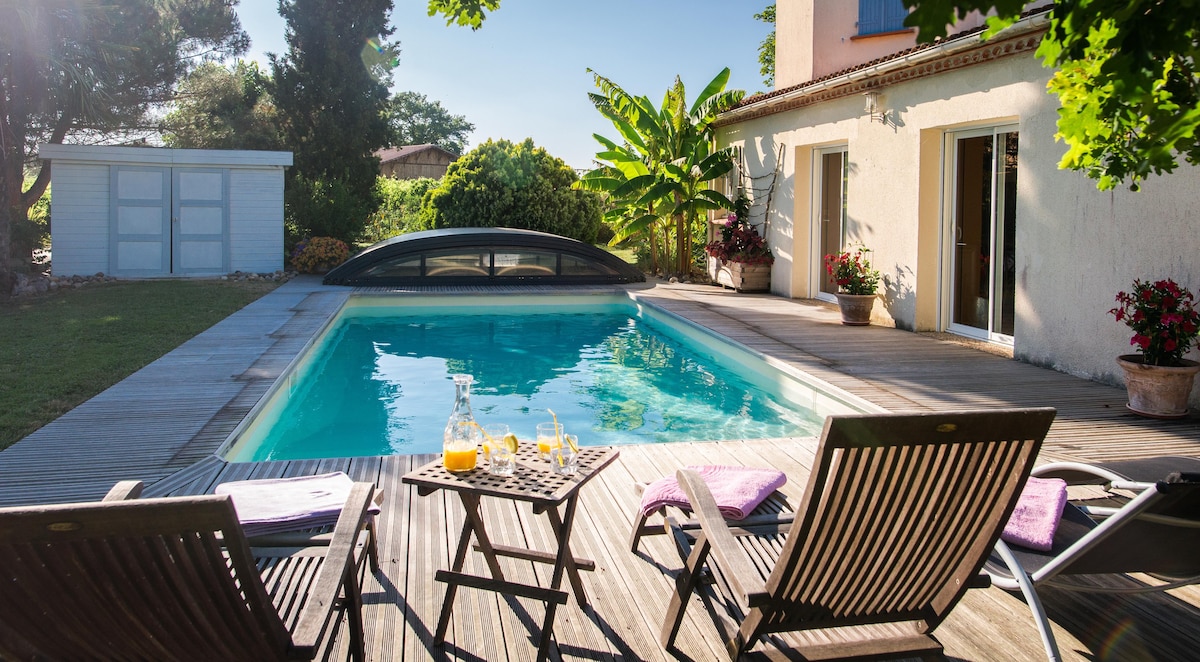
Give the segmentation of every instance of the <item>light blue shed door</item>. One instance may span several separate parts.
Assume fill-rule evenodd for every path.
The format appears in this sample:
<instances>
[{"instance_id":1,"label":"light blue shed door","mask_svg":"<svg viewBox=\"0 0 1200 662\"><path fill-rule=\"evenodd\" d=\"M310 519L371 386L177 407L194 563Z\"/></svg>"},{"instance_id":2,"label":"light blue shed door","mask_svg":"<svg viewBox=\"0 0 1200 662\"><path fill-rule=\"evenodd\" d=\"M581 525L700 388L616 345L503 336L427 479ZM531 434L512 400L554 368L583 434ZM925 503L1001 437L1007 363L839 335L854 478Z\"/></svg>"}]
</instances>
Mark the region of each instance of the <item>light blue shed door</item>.
<instances>
[{"instance_id":1,"label":"light blue shed door","mask_svg":"<svg viewBox=\"0 0 1200 662\"><path fill-rule=\"evenodd\" d=\"M172 272L178 274L220 274L229 272L228 227L229 211L228 207L229 171L220 169L189 169L175 168L173 174L174 191L173 212Z\"/></svg>"},{"instance_id":2,"label":"light blue shed door","mask_svg":"<svg viewBox=\"0 0 1200 662\"><path fill-rule=\"evenodd\" d=\"M170 169L150 167L113 167L111 171L110 224L111 231L110 252L110 271L118 275L133 276L149 276L167 274L170 270Z\"/></svg>"},{"instance_id":3,"label":"light blue shed door","mask_svg":"<svg viewBox=\"0 0 1200 662\"><path fill-rule=\"evenodd\" d=\"M110 271L117 275L136 277L141 276L221 274L229 272L229 171L225 169L206 169L114 166L111 170L111 222Z\"/></svg>"}]
</instances>

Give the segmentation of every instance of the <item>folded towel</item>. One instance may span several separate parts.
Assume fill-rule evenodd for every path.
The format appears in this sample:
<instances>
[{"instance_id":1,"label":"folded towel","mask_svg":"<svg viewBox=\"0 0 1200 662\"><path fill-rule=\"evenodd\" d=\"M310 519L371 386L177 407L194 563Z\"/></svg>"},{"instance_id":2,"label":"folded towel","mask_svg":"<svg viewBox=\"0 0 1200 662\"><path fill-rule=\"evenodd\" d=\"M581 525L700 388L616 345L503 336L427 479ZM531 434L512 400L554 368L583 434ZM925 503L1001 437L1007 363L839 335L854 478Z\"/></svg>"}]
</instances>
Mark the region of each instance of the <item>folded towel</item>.
<instances>
[{"instance_id":1,"label":"folded towel","mask_svg":"<svg viewBox=\"0 0 1200 662\"><path fill-rule=\"evenodd\" d=\"M1008 543L1040 551L1049 551L1067 499L1066 482L1061 479L1042 479L1030 476L1024 487L1013 512L1001 535L1001 539Z\"/></svg>"},{"instance_id":2,"label":"folded towel","mask_svg":"<svg viewBox=\"0 0 1200 662\"><path fill-rule=\"evenodd\" d=\"M742 520L773 492L786 483L786 476L778 470L743 467L707 465L686 467L697 472L709 488L719 509L727 519ZM674 477L666 477L647 485L643 493L641 505L643 513L647 515L664 506L673 506L690 511L691 505L685 493Z\"/></svg>"},{"instance_id":3,"label":"folded towel","mask_svg":"<svg viewBox=\"0 0 1200 662\"><path fill-rule=\"evenodd\" d=\"M252 480L223 483L217 486L215 494L229 494L247 537L335 525L354 482L342 471L320 475L289 478ZM373 501L370 512L373 516L380 511L377 498Z\"/></svg>"}]
</instances>

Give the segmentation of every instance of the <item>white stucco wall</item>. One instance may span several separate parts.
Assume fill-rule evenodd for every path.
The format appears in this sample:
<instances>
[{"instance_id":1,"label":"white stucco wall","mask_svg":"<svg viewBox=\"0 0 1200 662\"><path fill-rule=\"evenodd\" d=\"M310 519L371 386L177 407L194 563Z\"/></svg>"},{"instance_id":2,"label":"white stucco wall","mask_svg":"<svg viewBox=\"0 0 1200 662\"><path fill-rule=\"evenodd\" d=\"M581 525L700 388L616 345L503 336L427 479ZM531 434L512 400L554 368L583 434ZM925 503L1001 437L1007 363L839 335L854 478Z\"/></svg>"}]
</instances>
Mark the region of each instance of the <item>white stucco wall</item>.
<instances>
[{"instance_id":1,"label":"white stucco wall","mask_svg":"<svg viewBox=\"0 0 1200 662\"><path fill-rule=\"evenodd\" d=\"M1016 124L1019 131L1016 260L1016 321L1013 351L1018 358L1073 374L1115 383L1121 380L1113 358L1129 351L1129 332L1107 314L1117 290L1128 289L1134 279L1172 278L1200 294L1199 238L1195 228L1200 209L1200 170L1184 165L1173 175L1151 179L1138 194L1125 189L1101 193L1085 175L1056 168L1065 146L1054 141L1057 99L1044 88L1050 74L1030 52L886 87L881 105L891 112L887 125L865 118L861 96L857 94L722 127L721 144L744 145L751 177L769 173L778 144L785 144L787 157L774 199L768 239L777 257L772 277L772 292L791 297L815 297L817 286L810 277L820 260L812 244L812 155L815 148L840 144L848 146L848 235L872 248L874 265L885 274L883 305L876 305L874 322L918 330L945 329L948 285L944 283L948 260L941 247L950 229L945 200L945 134L966 128Z\"/></svg>"}]
</instances>

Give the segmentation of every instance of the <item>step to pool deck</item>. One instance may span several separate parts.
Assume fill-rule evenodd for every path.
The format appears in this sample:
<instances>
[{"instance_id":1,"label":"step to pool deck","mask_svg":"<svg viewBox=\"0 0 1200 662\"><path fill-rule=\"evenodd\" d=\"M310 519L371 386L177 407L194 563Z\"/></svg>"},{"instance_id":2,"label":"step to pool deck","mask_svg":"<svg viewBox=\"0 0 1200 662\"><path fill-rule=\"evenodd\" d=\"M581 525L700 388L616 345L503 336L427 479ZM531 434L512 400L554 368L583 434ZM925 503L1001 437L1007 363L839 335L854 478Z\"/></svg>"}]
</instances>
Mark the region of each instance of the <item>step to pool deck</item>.
<instances>
[{"instance_id":1,"label":"step to pool deck","mask_svg":"<svg viewBox=\"0 0 1200 662\"><path fill-rule=\"evenodd\" d=\"M1200 456L1200 417L1167 422L1143 419L1126 411L1124 391L936 338L885 327L843 327L835 310L819 302L735 293L715 287L656 283L624 288L501 287L423 288L404 291L323 286L316 277L299 277L288 282L46 426L0 453L0 506L99 499L117 480L137 479L151 486L213 455L292 361L355 291L396 296L565 292L595 293L627 288L637 297L693 321L761 353L890 410L941 410L998 407L1053 406L1060 411L1043 450L1050 455L1100 461L1169 454Z\"/></svg>"}]
</instances>

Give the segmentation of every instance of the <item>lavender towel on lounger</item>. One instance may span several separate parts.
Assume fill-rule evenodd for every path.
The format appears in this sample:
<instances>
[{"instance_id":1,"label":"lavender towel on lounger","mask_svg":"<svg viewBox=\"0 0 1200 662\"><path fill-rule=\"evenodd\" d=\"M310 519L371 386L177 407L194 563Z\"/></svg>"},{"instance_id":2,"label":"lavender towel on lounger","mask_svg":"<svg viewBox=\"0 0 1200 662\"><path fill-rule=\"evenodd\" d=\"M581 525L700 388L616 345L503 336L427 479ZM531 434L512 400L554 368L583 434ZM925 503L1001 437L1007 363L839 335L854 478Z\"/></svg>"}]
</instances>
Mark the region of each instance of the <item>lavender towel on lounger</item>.
<instances>
[{"instance_id":1,"label":"lavender towel on lounger","mask_svg":"<svg viewBox=\"0 0 1200 662\"><path fill-rule=\"evenodd\" d=\"M770 469L708 465L686 467L697 472L709 488L719 509L727 519L742 520L774 491L786 483L786 476L778 470ZM647 515L663 506L672 506L691 511L691 505L685 493L674 477L664 477L647 486L642 496L642 512Z\"/></svg>"},{"instance_id":2,"label":"lavender towel on lounger","mask_svg":"<svg viewBox=\"0 0 1200 662\"><path fill-rule=\"evenodd\" d=\"M1042 479L1030 476L1024 487L1015 508L1001 535L1002 540L1008 543L1040 551L1049 551L1067 499L1066 482L1060 479Z\"/></svg>"},{"instance_id":3,"label":"lavender towel on lounger","mask_svg":"<svg viewBox=\"0 0 1200 662\"><path fill-rule=\"evenodd\" d=\"M333 525L337 520L354 483L343 471L321 475L289 478L252 480L223 483L217 486L215 494L229 494L247 537ZM372 503L370 514L376 514L380 510L377 503Z\"/></svg>"}]
</instances>

